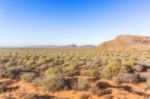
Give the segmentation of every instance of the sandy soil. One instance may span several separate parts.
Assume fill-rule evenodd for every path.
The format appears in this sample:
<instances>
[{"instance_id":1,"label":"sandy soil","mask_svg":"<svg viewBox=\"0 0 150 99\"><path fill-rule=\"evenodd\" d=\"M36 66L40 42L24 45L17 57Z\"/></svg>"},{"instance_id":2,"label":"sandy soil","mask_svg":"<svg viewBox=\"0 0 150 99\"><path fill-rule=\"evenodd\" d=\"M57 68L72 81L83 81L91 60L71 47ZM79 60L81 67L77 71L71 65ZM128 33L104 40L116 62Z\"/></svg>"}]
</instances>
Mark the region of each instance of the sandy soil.
<instances>
[{"instance_id":1,"label":"sandy soil","mask_svg":"<svg viewBox=\"0 0 150 99\"><path fill-rule=\"evenodd\" d=\"M34 93L34 94L43 95L48 95L53 97L49 99L150 99L150 91L146 91L142 88L143 84L139 84L135 85L131 84L126 84L118 85L114 84L114 82L107 80L101 80L107 82L113 87L111 87L107 89L112 89L112 94L102 96L98 96L94 95L89 92L71 91L64 91L54 92L54 93L43 89L38 87L33 86L33 85L22 81L18 81L7 79L1 79L0 82L0 84L4 82L12 89L8 92L2 93L0 95L0 99L23 99L22 97L27 94ZM81 98L84 96L83 95L88 97L86 98ZM129 90L125 90L125 88L127 89Z\"/></svg>"}]
</instances>

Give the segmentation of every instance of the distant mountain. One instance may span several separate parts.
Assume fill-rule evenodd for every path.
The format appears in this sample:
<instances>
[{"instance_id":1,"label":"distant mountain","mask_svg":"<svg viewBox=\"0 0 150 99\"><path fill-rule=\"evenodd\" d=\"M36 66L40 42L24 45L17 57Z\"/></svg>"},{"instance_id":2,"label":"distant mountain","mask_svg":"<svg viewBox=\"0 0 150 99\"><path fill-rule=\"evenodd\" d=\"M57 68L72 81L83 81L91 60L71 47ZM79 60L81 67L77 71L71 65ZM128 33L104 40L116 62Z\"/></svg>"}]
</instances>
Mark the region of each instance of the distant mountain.
<instances>
[{"instance_id":1,"label":"distant mountain","mask_svg":"<svg viewBox=\"0 0 150 99\"><path fill-rule=\"evenodd\" d=\"M79 46L77 47L84 48L93 48L97 46L91 45L81 45L83 46Z\"/></svg>"},{"instance_id":2,"label":"distant mountain","mask_svg":"<svg viewBox=\"0 0 150 99\"><path fill-rule=\"evenodd\" d=\"M86 45L78 46L75 44L71 44L69 45L60 46L54 45L49 45L35 46L29 46L26 48L93 48L97 46L91 45Z\"/></svg>"},{"instance_id":3,"label":"distant mountain","mask_svg":"<svg viewBox=\"0 0 150 99\"><path fill-rule=\"evenodd\" d=\"M140 50L146 50L150 49L150 37L148 36L143 36L129 35L122 35L118 36L116 39L109 41L105 42L97 46L97 48L105 49L110 50L129 50L133 49Z\"/></svg>"}]
</instances>

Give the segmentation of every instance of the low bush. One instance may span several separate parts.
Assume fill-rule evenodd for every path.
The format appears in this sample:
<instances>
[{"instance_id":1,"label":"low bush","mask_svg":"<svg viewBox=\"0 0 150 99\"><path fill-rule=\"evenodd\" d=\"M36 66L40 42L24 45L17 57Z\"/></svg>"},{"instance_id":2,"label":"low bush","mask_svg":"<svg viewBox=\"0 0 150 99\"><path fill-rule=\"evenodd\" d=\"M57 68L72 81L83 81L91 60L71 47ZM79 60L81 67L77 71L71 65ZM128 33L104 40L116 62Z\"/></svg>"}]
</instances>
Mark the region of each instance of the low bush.
<instances>
[{"instance_id":1,"label":"low bush","mask_svg":"<svg viewBox=\"0 0 150 99\"><path fill-rule=\"evenodd\" d=\"M71 66L68 66L64 68L66 70L64 70L66 74L70 76L74 76L79 74L79 71L76 66L75 66L69 65Z\"/></svg>"},{"instance_id":2,"label":"low bush","mask_svg":"<svg viewBox=\"0 0 150 99\"><path fill-rule=\"evenodd\" d=\"M35 61L33 60L28 60L26 63L27 66L33 66L35 63Z\"/></svg>"},{"instance_id":3,"label":"low bush","mask_svg":"<svg viewBox=\"0 0 150 99\"><path fill-rule=\"evenodd\" d=\"M146 66L138 64L132 67L134 71L141 72L145 72L147 70Z\"/></svg>"},{"instance_id":4,"label":"low bush","mask_svg":"<svg viewBox=\"0 0 150 99\"><path fill-rule=\"evenodd\" d=\"M36 72L37 70L38 72L47 70L49 66L45 64L41 65L36 68Z\"/></svg>"},{"instance_id":5,"label":"low bush","mask_svg":"<svg viewBox=\"0 0 150 99\"><path fill-rule=\"evenodd\" d=\"M7 88L5 84L1 84L0 87L0 93L6 92L7 90Z\"/></svg>"},{"instance_id":6,"label":"low bush","mask_svg":"<svg viewBox=\"0 0 150 99\"><path fill-rule=\"evenodd\" d=\"M132 59L127 59L129 60L124 60L122 61L122 65L129 66L134 66L136 64L134 60Z\"/></svg>"},{"instance_id":7,"label":"low bush","mask_svg":"<svg viewBox=\"0 0 150 99\"><path fill-rule=\"evenodd\" d=\"M32 72L28 72L30 73L26 72L20 75L21 80L23 80L27 82L31 82L35 79L36 75L36 73Z\"/></svg>"},{"instance_id":8,"label":"low bush","mask_svg":"<svg viewBox=\"0 0 150 99\"><path fill-rule=\"evenodd\" d=\"M84 70L80 71L80 75L85 76L92 77L97 79L100 78L101 75L100 74L98 69L87 69L89 70Z\"/></svg>"},{"instance_id":9,"label":"low bush","mask_svg":"<svg viewBox=\"0 0 150 99\"><path fill-rule=\"evenodd\" d=\"M78 79L77 84L77 90L84 91L86 91L89 87L89 82L87 80L83 79Z\"/></svg>"},{"instance_id":10,"label":"low bush","mask_svg":"<svg viewBox=\"0 0 150 99\"><path fill-rule=\"evenodd\" d=\"M65 84L64 89L67 90L72 90L72 89L76 90L77 88L77 78L66 78L64 82Z\"/></svg>"},{"instance_id":11,"label":"low bush","mask_svg":"<svg viewBox=\"0 0 150 99\"><path fill-rule=\"evenodd\" d=\"M125 73L126 74L121 74L113 78L113 79L117 84L124 83L136 83L140 81L139 75L135 74L131 74Z\"/></svg>"},{"instance_id":12,"label":"low bush","mask_svg":"<svg viewBox=\"0 0 150 99\"><path fill-rule=\"evenodd\" d=\"M118 75L121 71L121 64L117 62L111 62L109 63L104 67L103 72L103 76L108 79L110 79Z\"/></svg>"},{"instance_id":13,"label":"low bush","mask_svg":"<svg viewBox=\"0 0 150 99\"><path fill-rule=\"evenodd\" d=\"M46 77L43 78L41 82L42 82L42 86L47 89L51 91L57 91L63 88L64 86L64 76L61 74L57 74L53 75L50 75Z\"/></svg>"},{"instance_id":14,"label":"low bush","mask_svg":"<svg viewBox=\"0 0 150 99\"><path fill-rule=\"evenodd\" d=\"M4 66L7 68L17 65L13 62L7 62Z\"/></svg>"},{"instance_id":15,"label":"low bush","mask_svg":"<svg viewBox=\"0 0 150 99\"><path fill-rule=\"evenodd\" d=\"M46 78L47 77L51 75L60 74L62 74L61 70L58 68L50 68L46 70L45 73Z\"/></svg>"},{"instance_id":16,"label":"low bush","mask_svg":"<svg viewBox=\"0 0 150 99\"><path fill-rule=\"evenodd\" d=\"M98 82L97 82L94 87L96 88L94 89L102 90L100 89L105 89L111 87L111 85L109 83L102 81Z\"/></svg>"},{"instance_id":17,"label":"low bush","mask_svg":"<svg viewBox=\"0 0 150 99\"><path fill-rule=\"evenodd\" d=\"M122 65L121 68L121 72L124 73L133 73L133 70L131 65Z\"/></svg>"},{"instance_id":18,"label":"low bush","mask_svg":"<svg viewBox=\"0 0 150 99\"><path fill-rule=\"evenodd\" d=\"M54 68L51 68L46 71L44 76L36 79L34 81L35 85L38 85L43 87L51 91L57 91L64 88L64 81L65 79L63 75L58 69Z\"/></svg>"},{"instance_id":19,"label":"low bush","mask_svg":"<svg viewBox=\"0 0 150 99\"><path fill-rule=\"evenodd\" d=\"M7 69L5 75L3 76L13 79L18 79L21 72L22 72L22 68L18 67L11 67Z\"/></svg>"},{"instance_id":20,"label":"low bush","mask_svg":"<svg viewBox=\"0 0 150 99\"><path fill-rule=\"evenodd\" d=\"M5 75L5 71L7 70L3 69L0 69L0 78L3 78Z\"/></svg>"}]
</instances>

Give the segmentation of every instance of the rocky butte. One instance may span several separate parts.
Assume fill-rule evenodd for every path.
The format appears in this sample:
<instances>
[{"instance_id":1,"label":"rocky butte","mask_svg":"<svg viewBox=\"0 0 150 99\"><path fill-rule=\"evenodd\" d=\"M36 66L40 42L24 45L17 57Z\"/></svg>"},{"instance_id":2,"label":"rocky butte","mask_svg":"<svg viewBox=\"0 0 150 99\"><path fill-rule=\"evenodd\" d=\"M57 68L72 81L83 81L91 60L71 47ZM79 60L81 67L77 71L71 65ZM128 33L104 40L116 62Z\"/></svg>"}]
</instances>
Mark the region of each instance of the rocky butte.
<instances>
[{"instance_id":1,"label":"rocky butte","mask_svg":"<svg viewBox=\"0 0 150 99\"><path fill-rule=\"evenodd\" d=\"M117 36L116 39L109 41L103 43L97 46L97 48L109 50L133 50L131 49L140 50L149 50L150 48L150 38L149 36L145 36L129 35L119 35L121 36Z\"/></svg>"}]
</instances>

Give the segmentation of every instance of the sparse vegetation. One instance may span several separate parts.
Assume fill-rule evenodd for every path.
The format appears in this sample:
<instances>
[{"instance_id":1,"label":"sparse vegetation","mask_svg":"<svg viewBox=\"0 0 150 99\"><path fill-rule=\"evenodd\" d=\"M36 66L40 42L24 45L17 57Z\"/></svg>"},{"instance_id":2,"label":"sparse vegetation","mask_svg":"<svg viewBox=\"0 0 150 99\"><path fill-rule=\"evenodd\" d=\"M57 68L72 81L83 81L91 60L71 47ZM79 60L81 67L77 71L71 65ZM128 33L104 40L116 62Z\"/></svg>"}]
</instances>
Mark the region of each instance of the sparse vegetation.
<instances>
[{"instance_id":1,"label":"sparse vegetation","mask_svg":"<svg viewBox=\"0 0 150 99\"><path fill-rule=\"evenodd\" d=\"M0 78L8 78L26 81L26 82L43 88L49 91L53 91L70 90L86 92L90 92L96 96L111 95L112 90L108 88L114 87L108 83L104 81L98 81L104 79L112 79L116 84L125 83L136 83L140 81L147 82L149 78L148 65L144 65L136 62L140 59L139 55L146 55L141 52L135 51L111 51L96 49L16 49L18 50L12 49L0 49ZM35 94L24 96L28 98L37 97ZM1 92L5 91L5 86L0 85ZM89 95L83 95L79 98L85 99L89 97ZM139 59L135 59L137 56ZM144 89L149 88L149 86ZM144 58L142 57L141 61Z\"/></svg>"}]
</instances>

